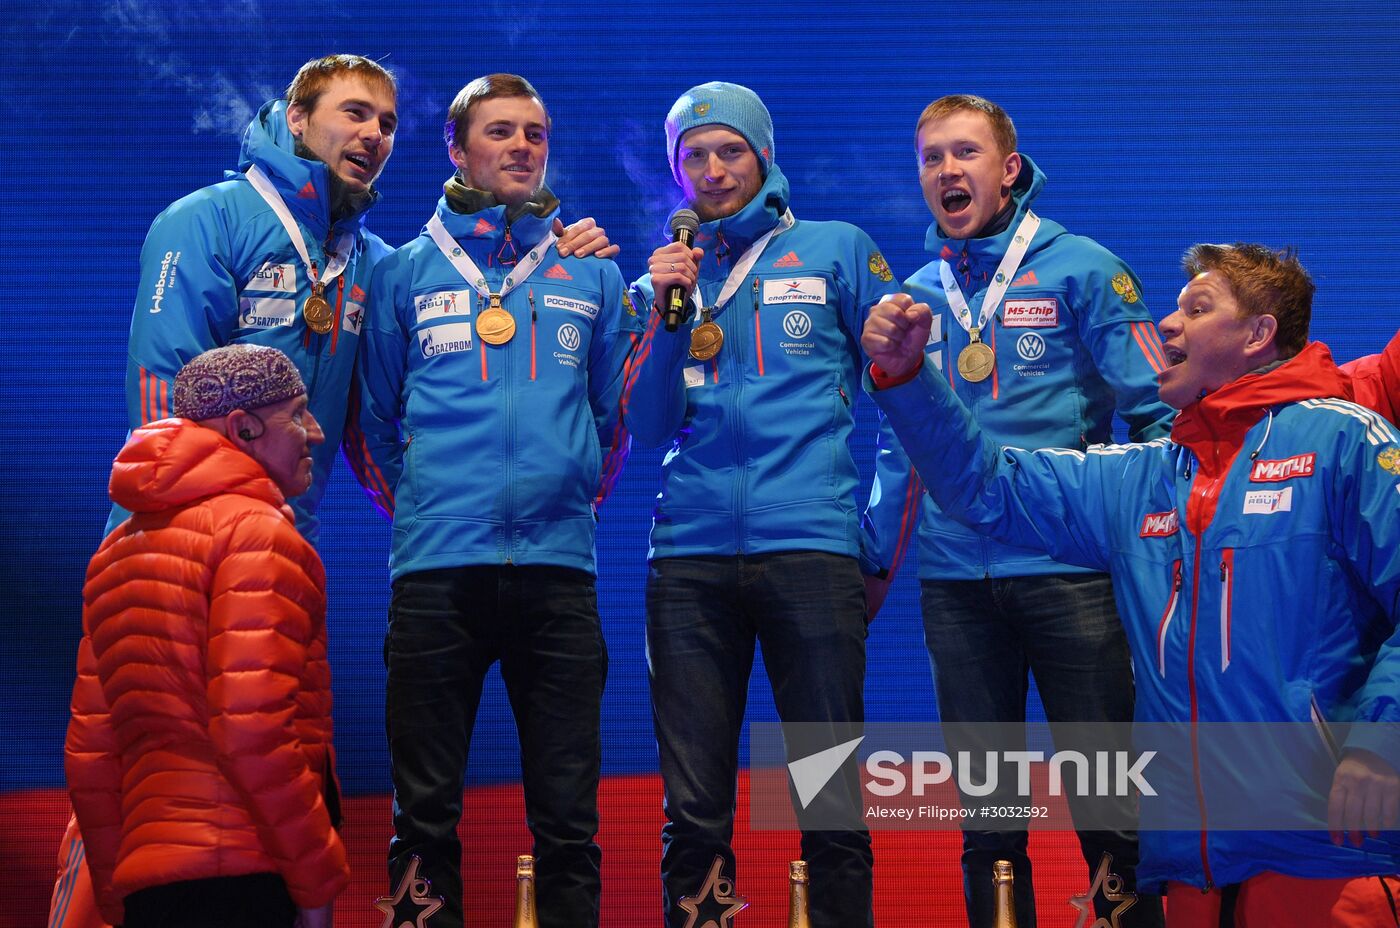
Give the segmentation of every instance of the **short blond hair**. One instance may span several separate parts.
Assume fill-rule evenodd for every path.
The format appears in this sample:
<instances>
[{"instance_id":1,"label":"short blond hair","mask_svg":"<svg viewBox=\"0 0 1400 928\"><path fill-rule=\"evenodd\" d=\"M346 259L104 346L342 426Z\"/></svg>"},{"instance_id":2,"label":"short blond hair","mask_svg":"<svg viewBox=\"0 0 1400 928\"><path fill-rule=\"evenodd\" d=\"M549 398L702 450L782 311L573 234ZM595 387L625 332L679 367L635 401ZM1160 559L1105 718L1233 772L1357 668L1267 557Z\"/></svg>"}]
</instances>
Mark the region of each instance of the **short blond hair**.
<instances>
[{"instance_id":1,"label":"short blond hair","mask_svg":"<svg viewBox=\"0 0 1400 928\"><path fill-rule=\"evenodd\" d=\"M918 134L929 121L940 120L961 111L980 112L987 117L991 125L993 136L1003 156L1010 155L1017 150L1017 133L1011 118L999 105L979 96L967 94L955 94L942 97L929 104L923 111L916 125L916 145Z\"/></svg>"}]
</instances>

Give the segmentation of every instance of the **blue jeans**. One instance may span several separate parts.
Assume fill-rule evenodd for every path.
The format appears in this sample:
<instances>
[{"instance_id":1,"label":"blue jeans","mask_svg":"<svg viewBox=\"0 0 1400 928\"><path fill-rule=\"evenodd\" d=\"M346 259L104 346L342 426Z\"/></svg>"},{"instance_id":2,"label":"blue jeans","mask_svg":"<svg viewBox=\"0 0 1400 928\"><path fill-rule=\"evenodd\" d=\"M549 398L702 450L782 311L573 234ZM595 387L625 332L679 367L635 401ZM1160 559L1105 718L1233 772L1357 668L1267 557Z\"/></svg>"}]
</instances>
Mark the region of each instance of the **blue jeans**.
<instances>
[{"instance_id":1,"label":"blue jeans","mask_svg":"<svg viewBox=\"0 0 1400 928\"><path fill-rule=\"evenodd\" d=\"M420 872L447 904L429 919L436 928L462 925L461 847L457 834L470 738L487 670L498 660L518 730L526 820L534 839L539 925L552 928L598 925L601 853L594 839L598 826L597 793L600 771L600 711L607 661L597 610L594 577L580 570L546 566L483 566L427 570L402 576L394 582L385 652L387 670L386 717L394 792L394 836L389 849L390 886L396 888L413 854L421 858Z\"/></svg>"},{"instance_id":2,"label":"blue jeans","mask_svg":"<svg viewBox=\"0 0 1400 928\"><path fill-rule=\"evenodd\" d=\"M756 640L760 644L779 716L785 722L832 722L835 744L844 739L849 723L862 724L866 632L863 582L855 559L819 552L794 552L752 556L666 558L652 561L647 588L647 648L654 723L666 796L661 869L666 925L683 928L688 913L677 905L682 897L697 895L716 855L724 860L723 874L737 879L732 843L741 729ZM800 851L810 867L812 924L818 928L855 928L872 924L872 846L862 818L855 760L822 793L835 797L851 827L838 831L803 830Z\"/></svg>"},{"instance_id":3,"label":"blue jeans","mask_svg":"<svg viewBox=\"0 0 1400 928\"><path fill-rule=\"evenodd\" d=\"M967 581L921 581L921 604L941 721L953 750L1024 750L1024 741L995 745L966 743L970 733L957 730L960 723L974 731L979 723L1025 721L1030 672L1034 677L1049 722L1132 722L1134 687L1128 644L1115 607L1111 580L1104 574L1067 574ZM1013 862L1017 913L1022 928L1036 925L1031 862L1026 852L1028 833L1024 829L987 832L964 829L962 861L966 904L971 928L991 928L993 911L992 863L1000 858ZM1113 871L1123 877L1128 892L1136 888L1137 832L1126 830L1084 830L1077 833L1091 877L1105 851L1113 856ZM1159 897L1145 896L1119 920L1124 928L1163 925ZM977 803L1022 805L999 791ZM1088 812L1071 795L1070 810L1077 822L1089 820ZM1125 799L1124 817L1133 817L1132 799ZM1114 906L1110 904L1097 915L1108 918ZM1003 786L1015 778L1004 776L999 781ZM1120 750L1131 748L1126 736ZM984 782L977 771L972 782Z\"/></svg>"}]
</instances>

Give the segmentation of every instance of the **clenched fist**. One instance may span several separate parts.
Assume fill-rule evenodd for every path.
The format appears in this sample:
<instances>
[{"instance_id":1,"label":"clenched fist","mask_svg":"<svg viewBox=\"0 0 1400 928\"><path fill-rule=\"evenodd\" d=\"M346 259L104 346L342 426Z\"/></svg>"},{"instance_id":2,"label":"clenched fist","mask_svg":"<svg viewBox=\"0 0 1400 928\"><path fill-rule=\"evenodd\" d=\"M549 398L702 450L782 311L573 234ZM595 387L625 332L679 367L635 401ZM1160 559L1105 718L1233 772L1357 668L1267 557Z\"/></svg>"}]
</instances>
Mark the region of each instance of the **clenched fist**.
<instances>
[{"instance_id":1,"label":"clenched fist","mask_svg":"<svg viewBox=\"0 0 1400 928\"><path fill-rule=\"evenodd\" d=\"M932 314L928 303L915 303L909 294L897 293L871 308L861 336L861 344L867 355L889 377L899 377L910 371L919 363L927 343L932 324Z\"/></svg>"}]
</instances>

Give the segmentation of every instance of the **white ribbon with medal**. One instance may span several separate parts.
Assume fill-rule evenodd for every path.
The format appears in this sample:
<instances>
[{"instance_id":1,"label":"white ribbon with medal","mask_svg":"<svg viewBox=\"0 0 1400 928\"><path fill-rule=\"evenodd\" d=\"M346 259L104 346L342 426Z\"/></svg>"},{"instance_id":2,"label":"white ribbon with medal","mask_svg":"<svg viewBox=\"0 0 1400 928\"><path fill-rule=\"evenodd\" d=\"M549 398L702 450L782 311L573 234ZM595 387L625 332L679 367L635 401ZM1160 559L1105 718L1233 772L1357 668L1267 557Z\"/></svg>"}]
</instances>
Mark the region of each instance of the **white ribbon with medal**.
<instances>
[{"instance_id":1,"label":"white ribbon with medal","mask_svg":"<svg viewBox=\"0 0 1400 928\"><path fill-rule=\"evenodd\" d=\"M718 355L724 340L723 332L713 319L734 295L771 240L778 234L791 228L795 223L794 215L789 208L780 218L779 223L754 242L737 261L721 288L713 307L704 307L697 287L692 292L691 297L700 314L702 322L692 330L690 355L698 361L707 361Z\"/></svg>"},{"instance_id":2,"label":"white ribbon with medal","mask_svg":"<svg viewBox=\"0 0 1400 928\"><path fill-rule=\"evenodd\" d=\"M481 270L447 230L439 215L435 213L426 224L429 234L442 253L467 283L482 297L488 299L489 306L476 320L477 333L485 343L497 346L505 344L514 336L516 326L514 319L503 307L502 298L519 283L527 279L541 263L558 238L553 231L548 232L505 277L498 292L491 291Z\"/></svg>"},{"instance_id":3,"label":"white ribbon with medal","mask_svg":"<svg viewBox=\"0 0 1400 928\"><path fill-rule=\"evenodd\" d=\"M349 232L342 233L333 245L324 273L319 272L317 265L310 257L302 231L275 187L258 165L254 164L245 172L251 184L278 217L304 265L312 291L302 308L303 317L309 329L319 335L329 334L334 326L334 313L325 295L325 287L345 270L350 257L353 235Z\"/></svg>"},{"instance_id":4,"label":"white ribbon with medal","mask_svg":"<svg viewBox=\"0 0 1400 928\"><path fill-rule=\"evenodd\" d=\"M979 382L986 379L995 367L995 356L993 350L981 340L981 334L1002 300L1042 220L1029 210L1016 229L1011 245L1001 260L981 305L978 317L974 324L969 306L947 261L940 260L939 273L946 297L959 323L969 334L970 342L957 356L958 373L968 382Z\"/></svg>"}]
</instances>

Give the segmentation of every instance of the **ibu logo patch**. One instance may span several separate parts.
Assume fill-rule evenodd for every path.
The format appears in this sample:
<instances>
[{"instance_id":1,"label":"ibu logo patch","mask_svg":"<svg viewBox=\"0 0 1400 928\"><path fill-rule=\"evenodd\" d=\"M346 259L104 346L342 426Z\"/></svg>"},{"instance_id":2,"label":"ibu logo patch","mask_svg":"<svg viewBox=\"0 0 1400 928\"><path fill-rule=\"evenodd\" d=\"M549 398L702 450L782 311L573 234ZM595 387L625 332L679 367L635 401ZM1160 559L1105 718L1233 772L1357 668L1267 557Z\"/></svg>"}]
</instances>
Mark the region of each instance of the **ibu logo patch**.
<instances>
[{"instance_id":1,"label":"ibu logo patch","mask_svg":"<svg viewBox=\"0 0 1400 928\"><path fill-rule=\"evenodd\" d=\"M1250 478L1251 482L1280 482L1299 477L1311 477L1314 471L1315 453L1307 453L1280 460L1257 460L1251 470Z\"/></svg>"},{"instance_id":2,"label":"ibu logo patch","mask_svg":"<svg viewBox=\"0 0 1400 928\"><path fill-rule=\"evenodd\" d=\"M295 266L290 263L277 263L267 262L255 271L248 284L249 289L264 290L287 293L295 293L297 288Z\"/></svg>"},{"instance_id":3,"label":"ibu logo patch","mask_svg":"<svg viewBox=\"0 0 1400 928\"><path fill-rule=\"evenodd\" d=\"M473 291L467 290L451 290L426 294L414 298L416 321L420 324L428 320L450 316L470 316Z\"/></svg>"},{"instance_id":4,"label":"ibu logo patch","mask_svg":"<svg viewBox=\"0 0 1400 928\"><path fill-rule=\"evenodd\" d=\"M240 326L247 328L265 329L292 324L297 314L296 300L285 298L258 298L245 296L240 298L239 321Z\"/></svg>"},{"instance_id":5,"label":"ibu logo patch","mask_svg":"<svg viewBox=\"0 0 1400 928\"><path fill-rule=\"evenodd\" d=\"M1008 299L1003 304L1002 323L1005 328L1029 328L1054 327L1058 325L1058 301L1054 297L1041 299Z\"/></svg>"},{"instance_id":6,"label":"ibu logo patch","mask_svg":"<svg viewBox=\"0 0 1400 928\"><path fill-rule=\"evenodd\" d=\"M443 354L467 351L472 348L472 331L470 322L453 322L422 329L419 334L420 348L425 359Z\"/></svg>"},{"instance_id":7,"label":"ibu logo patch","mask_svg":"<svg viewBox=\"0 0 1400 928\"><path fill-rule=\"evenodd\" d=\"M1145 514L1140 530L1140 537L1170 537L1178 532L1178 512L1174 510L1163 512Z\"/></svg>"},{"instance_id":8,"label":"ibu logo patch","mask_svg":"<svg viewBox=\"0 0 1400 928\"><path fill-rule=\"evenodd\" d=\"M1243 514L1268 514L1291 511L1292 494L1294 488L1290 486L1279 490L1259 490L1246 492L1244 500Z\"/></svg>"},{"instance_id":9,"label":"ibu logo patch","mask_svg":"<svg viewBox=\"0 0 1400 928\"><path fill-rule=\"evenodd\" d=\"M763 284L762 301L764 305L792 303L826 304L826 281L819 277L809 277L774 280L765 280Z\"/></svg>"}]
</instances>

